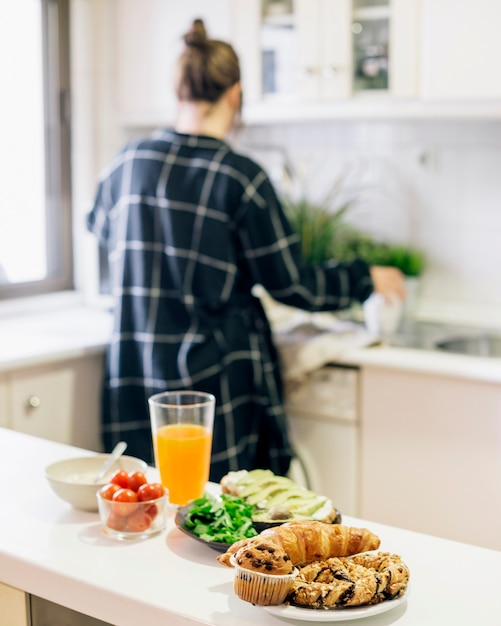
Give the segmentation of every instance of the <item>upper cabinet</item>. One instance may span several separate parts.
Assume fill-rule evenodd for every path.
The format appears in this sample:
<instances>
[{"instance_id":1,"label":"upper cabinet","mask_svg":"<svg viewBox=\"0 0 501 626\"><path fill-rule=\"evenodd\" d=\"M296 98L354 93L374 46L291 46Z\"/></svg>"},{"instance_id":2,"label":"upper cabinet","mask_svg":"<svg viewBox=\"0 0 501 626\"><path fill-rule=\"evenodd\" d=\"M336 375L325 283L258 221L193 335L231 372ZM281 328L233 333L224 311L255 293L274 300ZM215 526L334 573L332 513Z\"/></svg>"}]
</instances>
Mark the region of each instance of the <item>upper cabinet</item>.
<instances>
[{"instance_id":1,"label":"upper cabinet","mask_svg":"<svg viewBox=\"0 0 501 626\"><path fill-rule=\"evenodd\" d=\"M499 70L499 60L501 56L501 39L499 35L499 24L501 20L501 2L497 0L421 0L422 49L421 96L428 100L454 100L471 101L501 99L501 74Z\"/></svg>"},{"instance_id":2,"label":"upper cabinet","mask_svg":"<svg viewBox=\"0 0 501 626\"><path fill-rule=\"evenodd\" d=\"M234 4L235 20L234 43L242 60L246 102L278 102L325 101L350 98L358 95L383 94L387 96L417 97L418 45L418 0L237 0Z\"/></svg>"},{"instance_id":3,"label":"upper cabinet","mask_svg":"<svg viewBox=\"0 0 501 626\"><path fill-rule=\"evenodd\" d=\"M342 117L462 116L466 117L499 116L501 111L496 100L501 100L501 82L497 70L497 60L501 53L501 42L496 31L501 14L501 3L497 0L391 0L210 0L140 0L114 0L117 14L117 97L119 118L123 124L132 126L170 124L175 118L176 106L173 85L174 63L182 48L182 37L195 17L203 18L210 36L230 41L240 57L244 92L244 121L248 123Z\"/></svg>"}]
</instances>

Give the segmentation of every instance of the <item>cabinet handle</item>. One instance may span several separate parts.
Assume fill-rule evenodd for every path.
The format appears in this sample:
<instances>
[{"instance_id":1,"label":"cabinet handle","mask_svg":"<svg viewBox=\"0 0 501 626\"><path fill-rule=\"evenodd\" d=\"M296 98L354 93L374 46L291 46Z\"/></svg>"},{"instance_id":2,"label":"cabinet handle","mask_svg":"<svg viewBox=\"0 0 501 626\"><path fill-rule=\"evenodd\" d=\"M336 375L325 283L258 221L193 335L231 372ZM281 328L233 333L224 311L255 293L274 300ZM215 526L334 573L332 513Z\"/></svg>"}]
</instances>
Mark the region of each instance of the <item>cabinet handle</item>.
<instances>
[{"instance_id":1,"label":"cabinet handle","mask_svg":"<svg viewBox=\"0 0 501 626\"><path fill-rule=\"evenodd\" d=\"M325 78L334 78L339 74L342 69L341 67L337 66L328 66L324 68L323 69L323 74Z\"/></svg>"},{"instance_id":2,"label":"cabinet handle","mask_svg":"<svg viewBox=\"0 0 501 626\"><path fill-rule=\"evenodd\" d=\"M26 401L26 407L30 409L34 409L39 407L41 403L41 401L39 397L35 395L29 397Z\"/></svg>"},{"instance_id":3,"label":"cabinet handle","mask_svg":"<svg viewBox=\"0 0 501 626\"><path fill-rule=\"evenodd\" d=\"M319 74L320 72L319 68L315 67L305 67L301 68L301 73L303 78L310 78L315 76Z\"/></svg>"}]
</instances>

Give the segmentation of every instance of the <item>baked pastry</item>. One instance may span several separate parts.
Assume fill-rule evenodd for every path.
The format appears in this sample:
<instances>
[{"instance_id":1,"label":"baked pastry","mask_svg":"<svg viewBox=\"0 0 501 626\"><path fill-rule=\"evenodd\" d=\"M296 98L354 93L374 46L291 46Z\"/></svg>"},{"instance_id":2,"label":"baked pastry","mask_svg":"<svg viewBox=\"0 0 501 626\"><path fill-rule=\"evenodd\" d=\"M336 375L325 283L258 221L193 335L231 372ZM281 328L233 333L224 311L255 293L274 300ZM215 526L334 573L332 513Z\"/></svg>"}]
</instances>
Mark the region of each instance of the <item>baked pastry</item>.
<instances>
[{"instance_id":1,"label":"baked pastry","mask_svg":"<svg viewBox=\"0 0 501 626\"><path fill-rule=\"evenodd\" d=\"M241 547L231 558L231 565L235 568L234 587L235 592L242 600L258 605L277 605L282 603L291 591L293 578L297 573L297 569L293 567L290 558L284 550L272 544L264 543L257 538L252 538L246 545Z\"/></svg>"},{"instance_id":2,"label":"baked pastry","mask_svg":"<svg viewBox=\"0 0 501 626\"><path fill-rule=\"evenodd\" d=\"M245 470L230 472L221 479L220 484L222 492L239 497L254 507L253 521L260 522L286 521L307 519L335 523L341 523L341 516L329 498L302 487L287 477L276 475L269 470L258 469L249 471Z\"/></svg>"},{"instance_id":3,"label":"baked pastry","mask_svg":"<svg viewBox=\"0 0 501 626\"><path fill-rule=\"evenodd\" d=\"M292 584L292 590L287 599L290 604L312 608L339 608L377 604L385 600L393 599L403 594L407 587L410 574L407 565L401 560L400 556L386 552L380 552L373 554L359 554L349 557L333 558L307 565L299 569L299 573Z\"/></svg>"},{"instance_id":4,"label":"baked pastry","mask_svg":"<svg viewBox=\"0 0 501 626\"><path fill-rule=\"evenodd\" d=\"M280 575L293 573L293 566L291 560L288 554L282 549L259 539L251 539L246 546L241 547L234 555L232 563L249 570L259 571L269 574L276 574Z\"/></svg>"},{"instance_id":5,"label":"baked pastry","mask_svg":"<svg viewBox=\"0 0 501 626\"><path fill-rule=\"evenodd\" d=\"M231 546L226 552L217 557L218 562L224 565L231 566L230 557L251 542L258 540L261 544L284 550L294 566L302 566L313 562L327 559L332 557L347 556L370 550L376 550L380 544L379 538L369 530L334 524L327 524L315 521L294 521L264 530L257 537L237 542Z\"/></svg>"}]
</instances>

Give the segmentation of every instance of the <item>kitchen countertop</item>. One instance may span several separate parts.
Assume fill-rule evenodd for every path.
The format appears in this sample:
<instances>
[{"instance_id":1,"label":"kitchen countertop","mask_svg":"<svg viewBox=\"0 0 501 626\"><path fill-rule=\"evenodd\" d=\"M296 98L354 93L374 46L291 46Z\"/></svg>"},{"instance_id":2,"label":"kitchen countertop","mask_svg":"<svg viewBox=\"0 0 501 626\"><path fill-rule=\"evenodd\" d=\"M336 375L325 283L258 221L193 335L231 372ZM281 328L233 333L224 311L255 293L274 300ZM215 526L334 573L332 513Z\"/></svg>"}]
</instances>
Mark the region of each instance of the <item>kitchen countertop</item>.
<instances>
[{"instance_id":1,"label":"kitchen countertop","mask_svg":"<svg viewBox=\"0 0 501 626\"><path fill-rule=\"evenodd\" d=\"M54 460L92 453L0 428L0 467L5 475L16 479L4 479L2 514L0 524L0 581L12 586L118 626L203 624L223 626L274 626L303 623L298 621L285 621L235 597L232 588L232 570L219 565L214 551L187 536L176 528L171 517L165 533L141 542L119 542L102 535L97 514L75 511L53 493L44 476L44 468ZM361 623L367 626L444 626L499 625L501 617L501 598L499 591L501 552L489 550L357 519L345 517L344 523L369 528L381 537L381 549L399 553L410 568L411 580L408 598L404 603L387 613L364 619Z\"/></svg>"},{"instance_id":2,"label":"kitchen countertop","mask_svg":"<svg viewBox=\"0 0 501 626\"><path fill-rule=\"evenodd\" d=\"M112 322L110 312L96 307L73 306L68 308L2 318L0 325L0 372L72 358L105 350L111 336ZM364 346L364 340L354 336L353 342L345 341L340 348L335 336L326 334L314 346L316 364L332 362L362 367L380 367L412 371L497 383L501 382L501 359L471 356L397 346L386 343L370 347Z\"/></svg>"},{"instance_id":3,"label":"kitchen countertop","mask_svg":"<svg viewBox=\"0 0 501 626\"><path fill-rule=\"evenodd\" d=\"M77 306L59 308L55 310L47 310L0 318L0 371L39 365L50 362L74 358L92 353L103 352L111 337L112 321L109 311L97 308Z\"/></svg>"}]
</instances>

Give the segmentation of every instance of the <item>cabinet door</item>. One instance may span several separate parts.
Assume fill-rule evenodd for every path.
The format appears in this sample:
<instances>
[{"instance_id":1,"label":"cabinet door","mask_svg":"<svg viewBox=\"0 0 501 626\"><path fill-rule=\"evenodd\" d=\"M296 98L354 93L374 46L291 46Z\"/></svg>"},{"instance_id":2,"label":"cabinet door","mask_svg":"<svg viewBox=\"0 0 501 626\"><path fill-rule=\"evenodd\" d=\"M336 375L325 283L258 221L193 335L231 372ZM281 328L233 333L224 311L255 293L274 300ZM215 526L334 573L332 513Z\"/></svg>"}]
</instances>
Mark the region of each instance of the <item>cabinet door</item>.
<instances>
[{"instance_id":1,"label":"cabinet door","mask_svg":"<svg viewBox=\"0 0 501 626\"><path fill-rule=\"evenodd\" d=\"M103 359L102 355L92 355L77 359L38 367L13 371L9 377L9 389L11 412L9 424L12 429L32 435L93 450L101 450L99 421L100 409L100 393L102 381Z\"/></svg>"},{"instance_id":2,"label":"cabinet door","mask_svg":"<svg viewBox=\"0 0 501 626\"><path fill-rule=\"evenodd\" d=\"M391 96L398 98L417 98L419 94L419 0L392 0L390 20L390 56L389 89Z\"/></svg>"},{"instance_id":3,"label":"cabinet door","mask_svg":"<svg viewBox=\"0 0 501 626\"><path fill-rule=\"evenodd\" d=\"M120 0L116 3L117 19L118 85L118 98L120 113L123 121L127 123L171 123L175 120L176 101L173 85L174 68L176 60L183 47L182 36L188 30L193 19L200 17L204 20L209 36L226 40L230 39L230 0L213 0L209 2L202 0L140 0Z\"/></svg>"},{"instance_id":4,"label":"cabinet door","mask_svg":"<svg viewBox=\"0 0 501 626\"><path fill-rule=\"evenodd\" d=\"M344 515L358 516L358 425L343 420L327 419L289 410L288 415L291 439L297 450L301 463L292 463L290 477L303 486L308 486L316 492L331 499L334 505Z\"/></svg>"},{"instance_id":5,"label":"cabinet door","mask_svg":"<svg viewBox=\"0 0 501 626\"><path fill-rule=\"evenodd\" d=\"M343 514L356 516L358 512L358 477L359 465L358 442L359 433L358 414L358 370L351 368L326 366L309 375L302 384L287 391L285 404L293 443L300 458L300 463L293 462L291 470L291 478L304 486L309 486L318 493L328 496Z\"/></svg>"},{"instance_id":6,"label":"cabinet door","mask_svg":"<svg viewBox=\"0 0 501 626\"><path fill-rule=\"evenodd\" d=\"M262 100L265 105L287 106L309 102L346 99L363 92L364 95L380 93L397 97L416 97L418 90L418 0L286 0L235 0L233 7L234 19L235 44L241 59L245 94L250 95L244 99L251 103Z\"/></svg>"},{"instance_id":7,"label":"cabinet door","mask_svg":"<svg viewBox=\"0 0 501 626\"><path fill-rule=\"evenodd\" d=\"M321 99L344 98L350 96L352 89L352 61L351 28L352 6L351 0L296 0L295 6L298 34L302 95L311 98Z\"/></svg>"},{"instance_id":8,"label":"cabinet door","mask_svg":"<svg viewBox=\"0 0 501 626\"><path fill-rule=\"evenodd\" d=\"M422 96L427 99L460 99L469 100L494 99L501 98L501 75L499 71L499 59L501 55L501 39L499 35L499 24L501 20L501 3L496 0L422 0L422 35L421 39L422 53Z\"/></svg>"},{"instance_id":9,"label":"cabinet door","mask_svg":"<svg viewBox=\"0 0 501 626\"><path fill-rule=\"evenodd\" d=\"M501 535L499 523L501 516L501 389L499 385L432 375L368 367L362 369L361 452L361 517L383 523L494 549L501 550Z\"/></svg>"},{"instance_id":10,"label":"cabinet door","mask_svg":"<svg viewBox=\"0 0 501 626\"><path fill-rule=\"evenodd\" d=\"M8 426L8 412L7 389L6 376L0 373L0 426Z\"/></svg>"},{"instance_id":11,"label":"cabinet door","mask_svg":"<svg viewBox=\"0 0 501 626\"><path fill-rule=\"evenodd\" d=\"M27 602L25 593L19 590L4 584L0 582L0 626L28 626Z\"/></svg>"}]
</instances>

